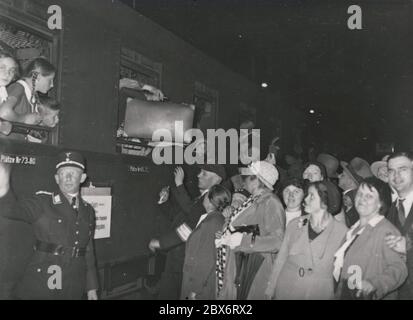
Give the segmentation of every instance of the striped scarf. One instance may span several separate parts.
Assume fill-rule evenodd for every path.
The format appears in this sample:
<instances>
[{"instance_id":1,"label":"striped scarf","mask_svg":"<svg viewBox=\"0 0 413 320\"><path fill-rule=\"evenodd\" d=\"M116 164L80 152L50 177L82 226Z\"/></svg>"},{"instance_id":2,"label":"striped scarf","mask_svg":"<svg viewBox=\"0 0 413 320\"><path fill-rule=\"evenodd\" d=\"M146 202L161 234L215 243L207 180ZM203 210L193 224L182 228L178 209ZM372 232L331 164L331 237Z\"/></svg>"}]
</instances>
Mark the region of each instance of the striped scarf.
<instances>
[{"instance_id":1,"label":"striped scarf","mask_svg":"<svg viewBox=\"0 0 413 320\"><path fill-rule=\"evenodd\" d=\"M224 274L225 270L226 262L227 247L225 245L221 245L221 246L217 248L216 270L217 282L217 296L218 296L223 286L224 280ZM231 224L239 214L248 208L258 199L260 195L256 196L251 195L247 200L245 200L243 204L233 211L228 219L224 225L223 230L223 235L229 230Z\"/></svg>"}]
</instances>

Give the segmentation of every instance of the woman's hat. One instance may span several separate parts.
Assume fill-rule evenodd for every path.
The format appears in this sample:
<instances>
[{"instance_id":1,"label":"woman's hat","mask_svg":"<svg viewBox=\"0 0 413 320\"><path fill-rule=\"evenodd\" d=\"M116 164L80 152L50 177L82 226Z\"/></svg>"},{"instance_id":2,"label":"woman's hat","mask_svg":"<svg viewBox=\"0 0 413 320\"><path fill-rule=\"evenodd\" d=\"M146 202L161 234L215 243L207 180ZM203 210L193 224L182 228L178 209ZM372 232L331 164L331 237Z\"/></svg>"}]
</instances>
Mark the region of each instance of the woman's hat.
<instances>
[{"instance_id":1,"label":"woman's hat","mask_svg":"<svg viewBox=\"0 0 413 320\"><path fill-rule=\"evenodd\" d=\"M255 161L247 168L242 168L241 173L241 175L256 175L259 180L270 189L273 190L273 186L277 181L279 177L279 174L276 168L271 164L265 161Z\"/></svg>"}]
</instances>

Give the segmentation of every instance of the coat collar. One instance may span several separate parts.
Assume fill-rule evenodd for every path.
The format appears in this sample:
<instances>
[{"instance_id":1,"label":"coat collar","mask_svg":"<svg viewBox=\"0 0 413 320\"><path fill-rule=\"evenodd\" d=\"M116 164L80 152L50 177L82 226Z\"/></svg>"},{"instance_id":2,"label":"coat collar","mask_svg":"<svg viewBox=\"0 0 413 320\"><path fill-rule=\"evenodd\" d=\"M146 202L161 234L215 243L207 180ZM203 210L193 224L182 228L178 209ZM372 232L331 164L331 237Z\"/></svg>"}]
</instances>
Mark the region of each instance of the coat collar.
<instances>
[{"instance_id":1,"label":"coat collar","mask_svg":"<svg viewBox=\"0 0 413 320\"><path fill-rule=\"evenodd\" d=\"M323 232L313 240L311 242L309 238L308 227L310 217L308 213L307 215L300 217L298 224L298 237L296 241L294 241L293 247L295 247L297 253L300 252L305 252L306 262L308 266L313 266L315 258L322 259L325 253L330 242L329 239L334 233L335 223L335 219L329 214L328 222L327 226Z\"/></svg>"},{"instance_id":2,"label":"coat collar","mask_svg":"<svg viewBox=\"0 0 413 320\"><path fill-rule=\"evenodd\" d=\"M63 214L63 212L73 212L73 217L77 218L77 216L81 219L88 217L86 216L88 215L84 215L86 209L88 205L82 198L80 192L78 195L79 206L78 209L78 214L76 217L74 209L71 206L70 202L69 201L61 191L61 190L57 189L53 194L53 198L52 199L53 205L57 206L59 209L59 214Z\"/></svg>"}]
</instances>

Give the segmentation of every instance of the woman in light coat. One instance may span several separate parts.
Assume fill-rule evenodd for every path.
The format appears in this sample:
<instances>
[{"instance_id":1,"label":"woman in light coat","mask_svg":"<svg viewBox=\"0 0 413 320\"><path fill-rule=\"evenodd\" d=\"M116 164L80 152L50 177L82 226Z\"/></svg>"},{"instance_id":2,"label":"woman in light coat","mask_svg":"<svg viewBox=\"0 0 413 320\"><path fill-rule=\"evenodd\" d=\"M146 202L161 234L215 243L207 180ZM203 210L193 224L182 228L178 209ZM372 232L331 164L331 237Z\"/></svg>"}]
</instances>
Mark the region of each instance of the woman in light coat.
<instances>
[{"instance_id":1,"label":"woman in light coat","mask_svg":"<svg viewBox=\"0 0 413 320\"><path fill-rule=\"evenodd\" d=\"M287 228L285 237L271 273L266 291L266 298L271 299L305 300L310 299L334 299L334 281L332 277L334 254L343 241L347 230L346 226L333 218L329 211L329 205L331 197L331 191L323 181L309 183L304 209L307 215L297 218L290 222Z\"/></svg>"},{"instance_id":2,"label":"woman in light coat","mask_svg":"<svg viewBox=\"0 0 413 320\"><path fill-rule=\"evenodd\" d=\"M388 185L375 177L365 179L360 185L355 196L355 206L360 218L348 231L345 242L336 253L334 276L339 283L338 296L342 299L397 299L397 290L403 283L407 276L406 257L405 252L396 252L387 245L385 238L390 235L400 236L399 231L384 217L391 203L391 192Z\"/></svg>"},{"instance_id":3,"label":"woman in light coat","mask_svg":"<svg viewBox=\"0 0 413 320\"><path fill-rule=\"evenodd\" d=\"M256 236L253 242L251 234L242 233L236 232L232 234L228 232L216 241L217 246L226 245L227 249L226 262L223 286L219 294L219 299L233 300L237 299L237 287L235 283L236 273L236 266L235 255L237 252L250 253L258 253L262 255L264 259L257 272L253 280L247 295L247 299L265 299L264 293L275 257L281 245L284 234L285 226L285 215L283 207L277 196L272 192L273 186L276 182L278 178L278 173L275 167L270 163L263 161L259 161L251 164L248 170L244 170L242 173L245 177L245 188L251 195L246 204L241 206L230 219L230 227L234 228L240 226L258 225L260 230L260 234Z\"/></svg>"}]
</instances>

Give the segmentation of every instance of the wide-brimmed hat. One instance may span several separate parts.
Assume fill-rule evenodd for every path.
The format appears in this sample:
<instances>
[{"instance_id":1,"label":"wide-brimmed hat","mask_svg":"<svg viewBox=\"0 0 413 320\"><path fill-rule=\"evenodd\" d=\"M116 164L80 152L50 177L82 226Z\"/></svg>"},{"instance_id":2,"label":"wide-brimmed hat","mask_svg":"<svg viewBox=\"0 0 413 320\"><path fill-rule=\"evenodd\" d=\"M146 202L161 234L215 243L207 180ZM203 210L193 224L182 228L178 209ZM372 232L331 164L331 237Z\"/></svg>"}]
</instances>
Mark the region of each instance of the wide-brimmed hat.
<instances>
[{"instance_id":1,"label":"wide-brimmed hat","mask_svg":"<svg viewBox=\"0 0 413 320\"><path fill-rule=\"evenodd\" d=\"M374 176L376 176L378 179L378 172L380 168L385 167L386 167L387 170L387 162L383 161L376 161L371 164L370 168Z\"/></svg>"},{"instance_id":2,"label":"wide-brimmed hat","mask_svg":"<svg viewBox=\"0 0 413 320\"><path fill-rule=\"evenodd\" d=\"M74 151L66 151L58 154L57 159L56 170L62 167L76 167L85 170L85 160L83 156L78 152Z\"/></svg>"},{"instance_id":3,"label":"wide-brimmed hat","mask_svg":"<svg viewBox=\"0 0 413 320\"><path fill-rule=\"evenodd\" d=\"M246 168L242 168L240 171L241 175L256 175L259 180L267 187L272 190L274 185L277 181L279 177L278 170L273 165L268 162L264 161L256 161Z\"/></svg>"},{"instance_id":4,"label":"wide-brimmed hat","mask_svg":"<svg viewBox=\"0 0 413 320\"><path fill-rule=\"evenodd\" d=\"M361 158L357 157L356 157L351 160L349 164L343 161L342 160L341 165L344 171L358 184L359 184L366 178L374 176L367 161Z\"/></svg>"},{"instance_id":5,"label":"wide-brimmed hat","mask_svg":"<svg viewBox=\"0 0 413 320\"><path fill-rule=\"evenodd\" d=\"M339 160L333 156L329 154L319 154L317 157L317 161L323 164L326 168L327 172L327 176L330 178L336 178L338 177L337 170L339 166Z\"/></svg>"}]
</instances>

